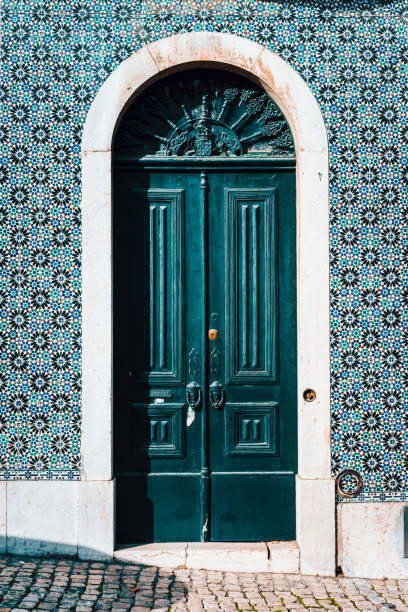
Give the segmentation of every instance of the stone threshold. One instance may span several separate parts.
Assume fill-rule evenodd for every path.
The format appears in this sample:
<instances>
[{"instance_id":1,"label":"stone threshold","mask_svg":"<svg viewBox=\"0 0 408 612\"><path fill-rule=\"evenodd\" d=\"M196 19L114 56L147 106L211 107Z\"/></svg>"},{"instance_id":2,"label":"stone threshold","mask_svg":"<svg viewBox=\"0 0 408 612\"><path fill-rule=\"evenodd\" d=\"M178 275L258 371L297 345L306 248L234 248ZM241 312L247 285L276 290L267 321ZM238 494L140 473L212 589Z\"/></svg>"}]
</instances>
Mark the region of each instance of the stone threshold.
<instances>
[{"instance_id":1,"label":"stone threshold","mask_svg":"<svg viewBox=\"0 0 408 612\"><path fill-rule=\"evenodd\" d=\"M270 542L242 543L237 542L175 543L130 544L119 546L114 553L114 558L124 562L150 566L227 571L252 572L299 573L299 549L296 541L274 541Z\"/></svg>"}]
</instances>

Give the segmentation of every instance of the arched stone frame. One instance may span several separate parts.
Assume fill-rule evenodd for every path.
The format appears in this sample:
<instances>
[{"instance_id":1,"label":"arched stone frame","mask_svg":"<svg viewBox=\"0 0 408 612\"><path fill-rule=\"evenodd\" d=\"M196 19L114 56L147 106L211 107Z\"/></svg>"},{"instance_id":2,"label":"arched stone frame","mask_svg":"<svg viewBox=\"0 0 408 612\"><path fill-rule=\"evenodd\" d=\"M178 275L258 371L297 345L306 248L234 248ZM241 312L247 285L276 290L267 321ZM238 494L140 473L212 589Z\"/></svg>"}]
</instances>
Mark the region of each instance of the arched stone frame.
<instances>
[{"instance_id":1,"label":"arched stone frame","mask_svg":"<svg viewBox=\"0 0 408 612\"><path fill-rule=\"evenodd\" d=\"M84 128L82 146L83 288L82 322L83 330L82 361L83 381L82 404L82 451L83 481L111 483L112 477L112 277L111 218L111 145L118 120L131 99L148 85L166 74L189 67L218 67L237 71L260 84L282 110L288 121L295 139L297 163L297 278L298 322L298 470L296 492L297 541L300 549L300 568L303 573L334 575L336 561L334 484L330 470L329 243L328 166L328 148L326 128L318 105L310 89L297 72L278 56L258 44L230 34L200 32L178 35L149 44L121 63L100 88L90 108ZM303 401L303 390L312 387L318 398L310 404ZM110 494L115 490L109 485Z\"/></svg>"}]
</instances>

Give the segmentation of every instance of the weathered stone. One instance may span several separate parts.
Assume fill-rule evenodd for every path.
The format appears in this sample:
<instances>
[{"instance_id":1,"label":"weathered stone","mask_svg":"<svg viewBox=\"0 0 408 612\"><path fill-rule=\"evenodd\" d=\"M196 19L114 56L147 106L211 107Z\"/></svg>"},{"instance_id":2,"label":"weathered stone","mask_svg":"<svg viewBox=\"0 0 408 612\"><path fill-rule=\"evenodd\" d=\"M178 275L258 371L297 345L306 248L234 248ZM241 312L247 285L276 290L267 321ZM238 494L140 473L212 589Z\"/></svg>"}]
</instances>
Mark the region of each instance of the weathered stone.
<instances>
[{"instance_id":1,"label":"weathered stone","mask_svg":"<svg viewBox=\"0 0 408 612\"><path fill-rule=\"evenodd\" d=\"M144 567L132 564L88 564L80 562L33 559L22 561L18 558L0 555L0 567L4 582L0 576L0 612L30 611L34 609L85 612L92 610L101 610L141 612L166 612L171 606L172 612L255 611L259 612L287 610L358 610L407 610L406 602L408 587L408 581L349 579L277 574L243 574L228 572L218 572L192 569Z\"/></svg>"}]
</instances>

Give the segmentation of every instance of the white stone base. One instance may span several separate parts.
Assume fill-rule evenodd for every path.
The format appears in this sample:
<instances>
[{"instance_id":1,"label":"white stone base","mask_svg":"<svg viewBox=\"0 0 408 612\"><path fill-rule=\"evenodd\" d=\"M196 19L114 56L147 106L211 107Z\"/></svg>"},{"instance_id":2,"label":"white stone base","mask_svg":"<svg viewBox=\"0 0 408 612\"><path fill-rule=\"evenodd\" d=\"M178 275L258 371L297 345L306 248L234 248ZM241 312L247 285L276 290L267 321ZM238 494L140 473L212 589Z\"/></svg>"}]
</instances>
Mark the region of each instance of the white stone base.
<instances>
[{"instance_id":1,"label":"white stone base","mask_svg":"<svg viewBox=\"0 0 408 612\"><path fill-rule=\"evenodd\" d=\"M114 554L115 559L145 565L154 565L160 567L175 567L179 566L194 569L202 569L223 571L299 573L299 550L296 542L224 543L220 542L209 542L207 543L176 543L137 545L119 548Z\"/></svg>"},{"instance_id":2,"label":"white stone base","mask_svg":"<svg viewBox=\"0 0 408 612\"><path fill-rule=\"evenodd\" d=\"M299 549L297 542L267 542L267 546L269 551L268 567L268 571L278 573L299 573L300 568Z\"/></svg>"},{"instance_id":3,"label":"white stone base","mask_svg":"<svg viewBox=\"0 0 408 612\"><path fill-rule=\"evenodd\" d=\"M184 566L186 563L186 543L153 543L144 545L126 545L119 547L114 553L114 558L121 561L150 566L165 567L173 567Z\"/></svg>"},{"instance_id":4,"label":"white stone base","mask_svg":"<svg viewBox=\"0 0 408 612\"><path fill-rule=\"evenodd\" d=\"M111 559L114 547L115 537L115 500L114 481L84 481L79 484L77 509L78 515L78 555L80 559L95 560L102 560Z\"/></svg>"},{"instance_id":5,"label":"white stone base","mask_svg":"<svg viewBox=\"0 0 408 612\"><path fill-rule=\"evenodd\" d=\"M335 552L336 533L335 520L335 484L334 479L303 479L297 476L296 481L296 505L297 539L300 549L300 572L306 574L328 576L334 576L336 567Z\"/></svg>"},{"instance_id":6,"label":"white stone base","mask_svg":"<svg viewBox=\"0 0 408 612\"><path fill-rule=\"evenodd\" d=\"M379 579L384 578L408 578L408 558L404 558L403 508L408 504L393 502L391 503L347 503L338 505L338 541L339 563L345 575Z\"/></svg>"},{"instance_id":7,"label":"white stone base","mask_svg":"<svg viewBox=\"0 0 408 612\"><path fill-rule=\"evenodd\" d=\"M8 553L26 555L77 555L77 504L78 482L42 481L11 481L6 483L6 496L7 518L6 532Z\"/></svg>"},{"instance_id":8,"label":"white stone base","mask_svg":"<svg viewBox=\"0 0 408 612\"><path fill-rule=\"evenodd\" d=\"M111 559L114 546L114 481L10 481L0 483L0 552L21 555L69 555L89 559Z\"/></svg>"},{"instance_id":9,"label":"white stone base","mask_svg":"<svg viewBox=\"0 0 408 612\"><path fill-rule=\"evenodd\" d=\"M83 559L111 559L114 551L114 481L84 481L78 482L46 481L0 481L0 553L31 555L77 555ZM333 486L331 482L320 482L319 491L311 482L298 479L298 502L305 506L298 516L300 521L300 542L238 543L223 543L157 544L129 547L114 552L116 558L146 565L216 569L227 571L245 571L295 573L300 571L305 574L331 572L334 561L330 556L332 533L331 511L325 514L320 511L323 504L334 511ZM408 560L403 557L403 507L408 504L396 503L351 503L338 505L338 562L345 575L372 578L408 578ZM301 550L300 561L298 543Z\"/></svg>"}]
</instances>

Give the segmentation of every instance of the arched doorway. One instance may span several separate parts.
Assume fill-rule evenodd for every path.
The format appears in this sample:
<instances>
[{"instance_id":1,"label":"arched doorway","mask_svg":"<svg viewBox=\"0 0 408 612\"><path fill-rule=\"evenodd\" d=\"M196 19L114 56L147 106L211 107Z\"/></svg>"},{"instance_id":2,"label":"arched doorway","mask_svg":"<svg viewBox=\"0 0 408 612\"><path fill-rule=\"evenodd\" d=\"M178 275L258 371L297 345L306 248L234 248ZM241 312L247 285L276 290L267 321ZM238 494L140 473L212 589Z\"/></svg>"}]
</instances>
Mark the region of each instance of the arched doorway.
<instances>
[{"instance_id":1,"label":"arched doorway","mask_svg":"<svg viewBox=\"0 0 408 612\"><path fill-rule=\"evenodd\" d=\"M113 150L114 424L115 436L114 463L117 491L117 537L120 542L227 541L295 540L295 476L297 467L296 284L296 238L295 151L292 133L282 112L264 90L247 79L226 71L195 69L168 76L146 89L128 108L117 129Z\"/></svg>"},{"instance_id":2,"label":"arched doorway","mask_svg":"<svg viewBox=\"0 0 408 612\"><path fill-rule=\"evenodd\" d=\"M112 292L111 249L111 146L116 126L132 96L165 74L193 66L197 67L220 66L252 76L279 105L290 125L295 141L297 155L296 176L297 240L297 279L298 351L297 364L298 470L296 480L296 537L300 552L300 570L309 574L335 575L335 512L334 483L330 473L329 299L328 234L328 159L327 134L319 107L307 84L284 60L260 45L233 35L204 32L195 32L159 40L144 47L119 65L99 90L88 113L82 140L83 297L82 304L82 368L83 378L82 407L82 466L84 486L99 492L95 504L95 512L103 508L104 519L100 529L98 549L109 557L114 548L114 498L112 450ZM311 404L304 401L303 390L312 387L318 395ZM316 548L316 537L319 537L320 547Z\"/></svg>"}]
</instances>

